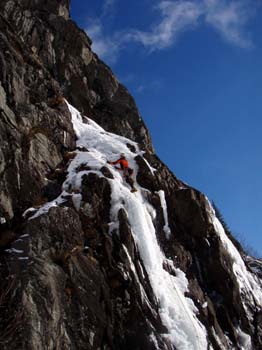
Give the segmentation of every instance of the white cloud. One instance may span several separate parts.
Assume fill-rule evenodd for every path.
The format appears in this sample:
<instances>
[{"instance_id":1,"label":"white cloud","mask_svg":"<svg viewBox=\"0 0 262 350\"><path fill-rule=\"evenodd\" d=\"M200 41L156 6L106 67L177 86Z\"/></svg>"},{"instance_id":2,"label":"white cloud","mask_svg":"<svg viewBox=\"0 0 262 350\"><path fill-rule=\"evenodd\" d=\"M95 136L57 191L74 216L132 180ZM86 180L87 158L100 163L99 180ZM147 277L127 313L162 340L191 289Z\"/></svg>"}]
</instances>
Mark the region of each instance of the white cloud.
<instances>
[{"instance_id":1,"label":"white cloud","mask_svg":"<svg viewBox=\"0 0 262 350\"><path fill-rule=\"evenodd\" d=\"M195 26L203 10L201 4L196 2L188 1L161 1L157 8L161 14L161 20L159 24L149 32L143 32L138 30L131 32L130 36L133 40L141 43L145 46L151 48L151 50L161 49L169 46L173 44L179 34L185 30L191 28Z\"/></svg>"},{"instance_id":2,"label":"white cloud","mask_svg":"<svg viewBox=\"0 0 262 350\"><path fill-rule=\"evenodd\" d=\"M250 9L247 5L247 1L236 1L228 2L221 0L206 0L206 16L205 21L218 31L221 36L227 41L237 46L244 48L249 48L253 46L252 42L247 32L245 32L245 27L250 17L251 13Z\"/></svg>"},{"instance_id":3,"label":"white cloud","mask_svg":"<svg viewBox=\"0 0 262 350\"><path fill-rule=\"evenodd\" d=\"M92 48L95 53L100 57L108 62L112 64L116 62L118 57L119 52L121 48L121 40L119 40L119 33L114 33L110 35L105 35L105 30L103 24L104 20L113 16L116 9L116 5L118 0L104 0L102 7L101 16L94 19L89 19L88 24L85 30L87 34L92 40Z\"/></svg>"},{"instance_id":4,"label":"white cloud","mask_svg":"<svg viewBox=\"0 0 262 350\"><path fill-rule=\"evenodd\" d=\"M216 29L223 38L230 43L243 48L247 48L253 45L245 30L245 26L250 17L250 12L249 7L250 3L244 0L234 1L217 0L181 1L172 1L162 0L157 7L161 14L161 20L155 28L148 32L136 31L131 32L130 38L138 42L151 49L151 51L162 49L172 45L180 34L187 30L196 28L197 25L204 22Z\"/></svg>"},{"instance_id":5,"label":"white cloud","mask_svg":"<svg viewBox=\"0 0 262 350\"><path fill-rule=\"evenodd\" d=\"M136 29L127 29L121 32L116 32L109 36L104 34L104 30L101 18L92 22L87 29L87 34L93 39L93 49L97 54L110 63L114 63L117 59L119 52L131 43L138 43L142 45L151 52L172 46L183 32L194 29L201 24L205 23L216 30L220 34L223 39L229 43L242 48L248 48L252 47L252 43L246 31L246 25L250 18L250 7L256 3L256 0L251 4L250 0L160 0L158 4L154 9L159 12L160 21L147 31L143 31ZM106 0L103 9L103 15L115 5L115 0Z\"/></svg>"},{"instance_id":6,"label":"white cloud","mask_svg":"<svg viewBox=\"0 0 262 350\"><path fill-rule=\"evenodd\" d=\"M117 0L105 0L103 4L102 11L102 17L110 15L115 12L115 7Z\"/></svg>"}]
</instances>

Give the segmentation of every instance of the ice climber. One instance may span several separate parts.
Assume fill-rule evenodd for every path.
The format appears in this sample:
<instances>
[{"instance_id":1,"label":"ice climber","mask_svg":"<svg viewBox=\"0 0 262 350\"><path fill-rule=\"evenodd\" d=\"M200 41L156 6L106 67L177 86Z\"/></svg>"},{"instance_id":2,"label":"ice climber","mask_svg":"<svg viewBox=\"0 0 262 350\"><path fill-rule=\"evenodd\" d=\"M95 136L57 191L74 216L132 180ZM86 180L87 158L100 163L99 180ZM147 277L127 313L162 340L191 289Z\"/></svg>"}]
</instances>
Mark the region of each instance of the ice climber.
<instances>
[{"instance_id":1,"label":"ice climber","mask_svg":"<svg viewBox=\"0 0 262 350\"><path fill-rule=\"evenodd\" d=\"M108 164L115 165L120 165L120 169L119 167L115 167L115 168L123 171L123 175L126 181L131 187L131 192L136 192L137 190L134 186L134 181L131 177L134 171L129 166L128 160L126 159L125 154L121 153L119 159L113 162L107 161Z\"/></svg>"}]
</instances>

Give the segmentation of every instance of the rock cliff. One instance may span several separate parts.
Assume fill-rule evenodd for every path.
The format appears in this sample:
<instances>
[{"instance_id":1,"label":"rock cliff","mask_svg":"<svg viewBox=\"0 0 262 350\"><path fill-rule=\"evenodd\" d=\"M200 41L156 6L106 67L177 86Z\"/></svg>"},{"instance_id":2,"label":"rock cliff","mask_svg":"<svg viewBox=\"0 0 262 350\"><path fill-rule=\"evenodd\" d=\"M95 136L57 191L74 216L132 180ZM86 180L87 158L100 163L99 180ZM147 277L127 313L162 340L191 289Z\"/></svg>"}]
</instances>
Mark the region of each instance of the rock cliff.
<instances>
[{"instance_id":1,"label":"rock cliff","mask_svg":"<svg viewBox=\"0 0 262 350\"><path fill-rule=\"evenodd\" d=\"M92 51L90 38L70 19L69 0L2 0L0 4L0 259L0 349L24 350L83 349L141 350L166 349L218 350L227 349L262 349L262 305L261 262L246 256L240 245L229 236L216 217L214 210L205 196L176 178L154 153L149 134L132 97L111 71ZM132 194L120 172L105 162L117 158L120 151L125 153L135 173L137 192Z\"/></svg>"}]
</instances>

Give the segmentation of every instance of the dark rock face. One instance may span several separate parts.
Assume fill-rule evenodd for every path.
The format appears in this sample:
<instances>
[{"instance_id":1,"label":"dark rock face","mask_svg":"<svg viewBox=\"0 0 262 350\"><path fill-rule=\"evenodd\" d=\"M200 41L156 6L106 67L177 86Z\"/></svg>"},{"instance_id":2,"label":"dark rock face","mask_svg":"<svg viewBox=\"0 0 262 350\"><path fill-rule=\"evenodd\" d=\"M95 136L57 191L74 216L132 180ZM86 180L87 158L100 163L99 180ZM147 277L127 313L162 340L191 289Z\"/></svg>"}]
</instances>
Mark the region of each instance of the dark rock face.
<instances>
[{"instance_id":1,"label":"dark rock face","mask_svg":"<svg viewBox=\"0 0 262 350\"><path fill-rule=\"evenodd\" d=\"M63 201L37 217L33 216L42 205L56 199L62 191L68 168L78 151L88 152L87 148L77 147L70 114L63 97L107 130L136 141L145 153L135 159L138 168L137 181L146 200L156 210L153 222L159 244L169 262L164 268L170 275L175 276L177 267L184 272L189 282L188 293L198 310L198 318L206 328L210 349L243 349L237 327L250 336L252 349L262 349L261 306L249 295L244 295L234 270L235 261L223 243L211 218L210 206L205 196L176 178L154 153L149 134L129 93L116 79L110 69L91 51L91 40L71 20L69 14L69 1L44 0L2 0L0 4L0 236L0 349L24 350L53 349L109 349L116 350L175 349L163 335L168 332L160 317L159 306L132 232L133 228L124 207L117 212L119 227L110 231L111 190L110 181L114 181L114 176L106 165L100 169L101 176L91 170L88 164L80 164L76 172L86 171L78 190L71 186ZM246 262L254 272L254 278L261 287L261 261L245 257ZM82 199L79 209L73 199L78 193ZM161 200L161 192L167 205L166 218ZM171 233L166 232L166 219ZM24 211L31 207L35 208L23 215Z\"/></svg>"},{"instance_id":2,"label":"dark rock face","mask_svg":"<svg viewBox=\"0 0 262 350\"><path fill-rule=\"evenodd\" d=\"M0 59L2 68L0 72L1 83L0 88L0 110L1 114L0 125L1 148L0 183L1 188L0 201L0 210L7 221L13 219L31 205L39 200L39 193L45 182L45 174L54 169L61 162L64 149L71 149L75 147L75 138L68 111L64 103L57 105L52 105L52 98L59 89L58 83L52 78L38 58L28 50L22 39L14 30L12 25L1 15L0 19L1 37L0 42L1 50ZM1 5L11 6L12 2L2 3Z\"/></svg>"},{"instance_id":3,"label":"dark rock face","mask_svg":"<svg viewBox=\"0 0 262 350\"><path fill-rule=\"evenodd\" d=\"M21 0L18 7L15 1L4 1L1 7L5 16L12 25L33 55L45 68L52 77L58 81L63 95L77 108L86 115L91 117L107 130L117 133L137 141L147 148L151 148L149 134L140 116L134 101L124 86L119 83L110 70L90 49L91 41L68 17L68 1L57 1L53 0L45 1L37 0L25 1Z\"/></svg>"}]
</instances>

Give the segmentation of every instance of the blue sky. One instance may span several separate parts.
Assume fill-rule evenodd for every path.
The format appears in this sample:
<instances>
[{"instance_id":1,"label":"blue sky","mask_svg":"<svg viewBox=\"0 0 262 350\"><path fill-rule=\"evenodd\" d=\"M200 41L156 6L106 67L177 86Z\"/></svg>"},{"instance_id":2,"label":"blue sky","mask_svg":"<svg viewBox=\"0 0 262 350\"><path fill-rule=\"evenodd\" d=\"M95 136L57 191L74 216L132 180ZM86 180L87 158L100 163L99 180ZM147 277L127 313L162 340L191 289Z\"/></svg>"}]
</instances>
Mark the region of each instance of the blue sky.
<instances>
[{"instance_id":1,"label":"blue sky","mask_svg":"<svg viewBox=\"0 0 262 350\"><path fill-rule=\"evenodd\" d=\"M90 1L72 0L72 17L87 33L93 40L93 49L112 69L121 82L127 87L135 98L139 109L150 131L156 151L160 157L179 178L205 193L219 207L232 231L253 248L262 256L262 223L261 219L262 195L262 152L262 68L262 9L260 0L191 0L185 1L167 0L135 0L131 1L109 0Z\"/></svg>"}]
</instances>

